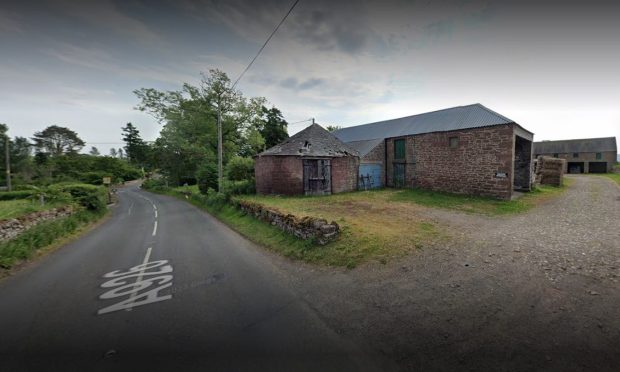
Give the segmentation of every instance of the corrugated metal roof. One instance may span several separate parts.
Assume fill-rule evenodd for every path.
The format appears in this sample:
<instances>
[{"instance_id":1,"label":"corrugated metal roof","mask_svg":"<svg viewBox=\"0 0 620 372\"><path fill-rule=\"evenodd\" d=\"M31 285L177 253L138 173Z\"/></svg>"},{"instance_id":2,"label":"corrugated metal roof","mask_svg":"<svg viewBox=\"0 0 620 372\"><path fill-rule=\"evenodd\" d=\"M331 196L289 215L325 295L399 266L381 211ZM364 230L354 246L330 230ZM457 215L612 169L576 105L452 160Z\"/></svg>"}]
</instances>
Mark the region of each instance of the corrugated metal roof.
<instances>
[{"instance_id":1,"label":"corrugated metal roof","mask_svg":"<svg viewBox=\"0 0 620 372\"><path fill-rule=\"evenodd\" d=\"M571 153L592 152L606 152L611 151L616 152L617 150L616 137L607 137L603 138L578 139L566 140L550 141L534 142L534 153L537 154Z\"/></svg>"},{"instance_id":2,"label":"corrugated metal roof","mask_svg":"<svg viewBox=\"0 0 620 372\"><path fill-rule=\"evenodd\" d=\"M361 141L357 141L347 142L346 145L358 151L360 157L367 155L371 151L378 145L384 141L384 139L380 138L378 139L367 140Z\"/></svg>"},{"instance_id":3,"label":"corrugated metal roof","mask_svg":"<svg viewBox=\"0 0 620 372\"><path fill-rule=\"evenodd\" d=\"M316 123L297 133L283 142L260 153L258 156L264 156L268 155L283 156L326 157L331 157L358 156L358 152L344 143L329 132Z\"/></svg>"},{"instance_id":4,"label":"corrugated metal roof","mask_svg":"<svg viewBox=\"0 0 620 372\"><path fill-rule=\"evenodd\" d=\"M487 108L481 104L477 103L466 106L460 106L411 116L340 129L333 134L344 142L358 141L418 134L436 132L440 132L497 125L514 123L514 121Z\"/></svg>"}]
</instances>

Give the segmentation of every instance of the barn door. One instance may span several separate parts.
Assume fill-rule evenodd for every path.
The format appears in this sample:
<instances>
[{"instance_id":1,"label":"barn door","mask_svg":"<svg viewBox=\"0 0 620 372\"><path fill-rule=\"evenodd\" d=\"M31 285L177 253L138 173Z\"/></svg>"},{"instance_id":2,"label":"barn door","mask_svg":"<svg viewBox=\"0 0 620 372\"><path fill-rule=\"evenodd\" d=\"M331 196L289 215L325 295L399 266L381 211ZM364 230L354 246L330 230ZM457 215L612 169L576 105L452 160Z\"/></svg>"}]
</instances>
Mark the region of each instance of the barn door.
<instances>
[{"instance_id":1,"label":"barn door","mask_svg":"<svg viewBox=\"0 0 620 372\"><path fill-rule=\"evenodd\" d=\"M393 183L395 188L400 188L405 186L405 164L403 163L394 163L393 170Z\"/></svg>"},{"instance_id":2,"label":"barn door","mask_svg":"<svg viewBox=\"0 0 620 372\"><path fill-rule=\"evenodd\" d=\"M329 159L303 159L304 177L304 191L305 195L327 195L331 194L331 166Z\"/></svg>"}]
</instances>

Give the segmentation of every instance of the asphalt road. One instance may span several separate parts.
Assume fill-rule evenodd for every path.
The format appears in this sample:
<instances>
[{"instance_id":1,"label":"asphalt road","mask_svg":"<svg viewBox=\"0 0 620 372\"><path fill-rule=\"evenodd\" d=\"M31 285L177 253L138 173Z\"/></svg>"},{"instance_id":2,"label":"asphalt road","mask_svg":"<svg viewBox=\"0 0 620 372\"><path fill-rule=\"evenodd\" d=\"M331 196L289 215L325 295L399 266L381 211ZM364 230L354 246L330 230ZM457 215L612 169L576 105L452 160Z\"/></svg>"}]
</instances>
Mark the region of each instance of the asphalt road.
<instances>
[{"instance_id":1,"label":"asphalt road","mask_svg":"<svg viewBox=\"0 0 620 372\"><path fill-rule=\"evenodd\" d=\"M386 369L385 362L341 337L327 327L318 314L289 287L286 275L275 267L267 254L207 214L184 202L168 197L147 193L135 187L119 190L119 202L109 220L84 236L0 283L0 371L34 370L172 370L203 370L337 371Z\"/></svg>"}]
</instances>

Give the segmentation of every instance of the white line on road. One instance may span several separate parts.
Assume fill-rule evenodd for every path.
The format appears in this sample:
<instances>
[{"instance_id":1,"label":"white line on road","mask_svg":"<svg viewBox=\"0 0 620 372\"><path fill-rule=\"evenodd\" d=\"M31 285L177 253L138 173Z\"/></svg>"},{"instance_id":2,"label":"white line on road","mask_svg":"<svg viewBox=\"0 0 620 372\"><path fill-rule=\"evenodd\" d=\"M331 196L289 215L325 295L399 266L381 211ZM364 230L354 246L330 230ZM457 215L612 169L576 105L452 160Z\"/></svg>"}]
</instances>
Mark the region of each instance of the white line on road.
<instances>
[{"instance_id":1,"label":"white line on road","mask_svg":"<svg viewBox=\"0 0 620 372\"><path fill-rule=\"evenodd\" d=\"M134 202L132 202L128 210L128 215L131 215L133 206L134 206Z\"/></svg>"},{"instance_id":2,"label":"white line on road","mask_svg":"<svg viewBox=\"0 0 620 372\"><path fill-rule=\"evenodd\" d=\"M158 216L158 213L156 209L154 213L155 213L155 217L157 220Z\"/></svg>"},{"instance_id":3,"label":"white line on road","mask_svg":"<svg viewBox=\"0 0 620 372\"><path fill-rule=\"evenodd\" d=\"M147 250L143 263L143 265L146 265L149 261L152 249L150 246ZM143 266L139 273L139 275L136 280L136 284L137 283L141 282L145 271L144 266ZM135 298L137 293L133 292L130 298L132 303L134 299ZM131 311L132 309L133 308L129 308L125 310L127 311Z\"/></svg>"},{"instance_id":4,"label":"white line on road","mask_svg":"<svg viewBox=\"0 0 620 372\"><path fill-rule=\"evenodd\" d=\"M152 236L156 236L158 223L156 220L154 223L154 228L152 234Z\"/></svg>"}]
</instances>

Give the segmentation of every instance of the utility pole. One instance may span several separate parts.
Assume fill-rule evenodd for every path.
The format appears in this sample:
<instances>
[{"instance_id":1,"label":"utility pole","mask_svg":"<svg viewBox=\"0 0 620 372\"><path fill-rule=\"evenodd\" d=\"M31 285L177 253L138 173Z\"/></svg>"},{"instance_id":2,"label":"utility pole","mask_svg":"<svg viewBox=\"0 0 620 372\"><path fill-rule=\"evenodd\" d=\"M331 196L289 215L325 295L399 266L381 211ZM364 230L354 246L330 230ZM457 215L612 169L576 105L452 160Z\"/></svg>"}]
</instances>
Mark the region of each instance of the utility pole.
<instances>
[{"instance_id":1,"label":"utility pole","mask_svg":"<svg viewBox=\"0 0 620 372\"><path fill-rule=\"evenodd\" d=\"M223 151L222 136L221 113L221 95L219 95L218 100L218 118L217 122L218 128L218 192L221 192L222 186L222 179L223 175L222 170L222 163Z\"/></svg>"},{"instance_id":2,"label":"utility pole","mask_svg":"<svg viewBox=\"0 0 620 372\"><path fill-rule=\"evenodd\" d=\"M5 138L5 150L6 172L6 179L7 191L12 191L11 177L10 160L10 147L9 149L10 141L8 135Z\"/></svg>"}]
</instances>

